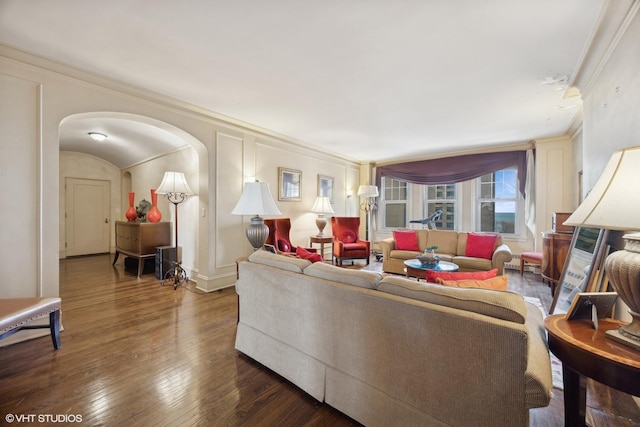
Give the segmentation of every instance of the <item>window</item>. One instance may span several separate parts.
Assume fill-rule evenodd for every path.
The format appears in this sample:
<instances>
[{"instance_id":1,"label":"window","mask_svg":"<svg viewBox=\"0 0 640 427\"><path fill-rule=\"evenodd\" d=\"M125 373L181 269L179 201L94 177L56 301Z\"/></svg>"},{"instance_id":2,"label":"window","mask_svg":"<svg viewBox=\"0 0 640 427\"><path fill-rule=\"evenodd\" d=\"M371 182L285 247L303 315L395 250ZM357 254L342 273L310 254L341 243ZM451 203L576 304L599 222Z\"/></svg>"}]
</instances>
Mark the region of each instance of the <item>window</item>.
<instances>
[{"instance_id":1,"label":"window","mask_svg":"<svg viewBox=\"0 0 640 427\"><path fill-rule=\"evenodd\" d=\"M406 181L389 178L383 178L383 189L384 187L382 206L384 228L389 228L406 227L407 223L407 207L408 185Z\"/></svg>"},{"instance_id":2,"label":"window","mask_svg":"<svg viewBox=\"0 0 640 427\"><path fill-rule=\"evenodd\" d=\"M508 234L517 234L517 227L520 209L520 202L518 189L517 170L515 167L494 172L483 176L478 179L478 205L479 231L484 232L494 232Z\"/></svg>"},{"instance_id":3,"label":"window","mask_svg":"<svg viewBox=\"0 0 640 427\"><path fill-rule=\"evenodd\" d=\"M443 185L430 185L426 186L426 201L425 218L433 214L439 209L443 211L443 215L439 220L435 222L437 229L451 230L455 230L456 193L456 184L447 184Z\"/></svg>"}]
</instances>

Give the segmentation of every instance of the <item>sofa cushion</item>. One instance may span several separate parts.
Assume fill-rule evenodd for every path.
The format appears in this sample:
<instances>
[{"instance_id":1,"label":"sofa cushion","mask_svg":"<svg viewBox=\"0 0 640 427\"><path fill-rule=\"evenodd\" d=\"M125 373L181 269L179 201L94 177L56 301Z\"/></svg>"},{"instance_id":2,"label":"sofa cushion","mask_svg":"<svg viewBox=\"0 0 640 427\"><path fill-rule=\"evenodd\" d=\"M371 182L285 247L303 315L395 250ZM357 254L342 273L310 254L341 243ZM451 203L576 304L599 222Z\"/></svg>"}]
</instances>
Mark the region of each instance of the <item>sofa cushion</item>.
<instances>
[{"instance_id":1,"label":"sofa cushion","mask_svg":"<svg viewBox=\"0 0 640 427\"><path fill-rule=\"evenodd\" d=\"M520 324L524 324L527 316L527 308L522 296L511 292L480 289L447 287L436 284L419 282L395 276L387 276L378 283L377 290L388 293L443 306L469 311Z\"/></svg>"},{"instance_id":2,"label":"sofa cushion","mask_svg":"<svg viewBox=\"0 0 640 427\"><path fill-rule=\"evenodd\" d=\"M417 234L415 230L394 230L393 234L395 241L395 245L396 249L401 250L419 251L418 241Z\"/></svg>"},{"instance_id":3,"label":"sofa cushion","mask_svg":"<svg viewBox=\"0 0 640 427\"><path fill-rule=\"evenodd\" d=\"M493 254L495 247L497 236L492 234L483 234L470 232L467 236L467 242L465 252L465 256L470 257L474 257L488 259L492 259Z\"/></svg>"},{"instance_id":4,"label":"sofa cushion","mask_svg":"<svg viewBox=\"0 0 640 427\"><path fill-rule=\"evenodd\" d=\"M483 280L496 277L498 270L496 269L492 269L488 271L468 272L441 272L430 270L426 270L426 281L433 283L439 283L437 280L438 278L444 280Z\"/></svg>"},{"instance_id":5,"label":"sofa cushion","mask_svg":"<svg viewBox=\"0 0 640 427\"><path fill-rule=\"evenodd\" d=\"M439 246L435 253L457 255L458 232L449 230L429 230L428 233L426 246Z\"/></svg>"},{"instance_id":6,"label":"sofa cushion","mask_svg":"<svg viewBox=\"0 0 640 427\"><path fill-rule=\"evenodd\" d=\"M266 265L297 273L302 273L305 268L312 264L307 260L284 255L274 254L265 250L257 250L247 258L251 262Z\"/></svg>"},{"instance_id":7,"label":"sofa cushion","mask_svg":"<svg viewBox=\"0 0 640 427\"><path fill-rule=\"evenodd\" d=\"M321 255L320 254L311 252L302 247L298 246L295 251L296 255L303 259L305 259L311 261L312 263L324 261Z\"/></svg>"},{"instance_id":8,"label":"sofa cushion","mask_svg":"<svg viewBox=\"0 0 640 427\"><path fill-rule=\"evenodd\" d=\"M378 283L382 278L381 274L369 271L363 271L346 269L324 263L314 263L304 269L304 274L310 276L354 286L371 289L375 289Z\"/></svg>"},{"instance_id":9,"label":"sofa cushion","mask_svg":"<svg viewBox=\"0 0 640 427\"><path fill-rule=\"evenodd\" d=\"M495 277L482 280L482 279L451 280L446 280L442 278L437 278L435 282L445 286L463 288L475 288L499 290L508 290L508 276L505 275Z\"/></svg>"}]
</instances>

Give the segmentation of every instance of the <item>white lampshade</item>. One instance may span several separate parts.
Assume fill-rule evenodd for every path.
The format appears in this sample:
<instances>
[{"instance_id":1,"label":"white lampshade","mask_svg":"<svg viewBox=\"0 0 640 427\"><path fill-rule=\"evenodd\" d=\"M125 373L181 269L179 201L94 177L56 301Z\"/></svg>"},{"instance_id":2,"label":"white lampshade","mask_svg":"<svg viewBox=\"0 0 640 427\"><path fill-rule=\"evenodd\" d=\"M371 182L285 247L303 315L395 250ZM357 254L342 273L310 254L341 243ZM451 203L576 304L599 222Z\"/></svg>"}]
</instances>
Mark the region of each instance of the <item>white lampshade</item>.
<instances>
[{"instance_id":1,"label":"white lampshade","mask_svg":"<svg viewBox=\"0 0 640 427\"><path fill-rule=\"evenodd\" d=\"M165 173L163 179L160 185L156 190L156 194L175 194L192 195L193 193L189 186L183 172L175 172L169 171Z\"/></svg>"},{"instance_id":2,"label":"white lampshade","mask_svg":"<svg viewBox=\"0 0 640 427\"><path fill-rule=\"evenodd\" d=\"M269 228L264 224L264 220L258 215L281 215L281 213L275 204L272 197L267 183L255 181L257 182L246 182L239 200L230 214L237 215L254 215L251 219L251 223L246 230L246 235L252 247L257 250L263 246L269 234Z\"/></svg>"},{"instance_id":3,"label":"white lampshade","mask_svg":"<svg viewBox=\"0 0 640 427\"><path fill-rule=\"evenodd\" d=\"M357 192L357 195L363 197L377 197L379 196L378 187L374 185L360 185Z\"/></svg>"},{"instance_id":4,"label":"white lampshade","mask_svg":"<svg viewBox=\"0 0 640 427\"><path fill-rule=\"evenodd\" d=\"M325 196L318 196L316 199L314 204L310 212L316 213L323 214L330 214L335 213L331 205L330 198Z\"/></svg>"},{"instance_id":5,"label":"white lampshade","mask_svg":"<svg viewBox=\"0 0 640 427\"><path fill-rule=\"evenodd\" d=\"M274 201L268 186L267 182L248 182L244 184L244 188L239 200L231 213L235 215L281 215L281 214Z\"/></svg>"}]
</instances>

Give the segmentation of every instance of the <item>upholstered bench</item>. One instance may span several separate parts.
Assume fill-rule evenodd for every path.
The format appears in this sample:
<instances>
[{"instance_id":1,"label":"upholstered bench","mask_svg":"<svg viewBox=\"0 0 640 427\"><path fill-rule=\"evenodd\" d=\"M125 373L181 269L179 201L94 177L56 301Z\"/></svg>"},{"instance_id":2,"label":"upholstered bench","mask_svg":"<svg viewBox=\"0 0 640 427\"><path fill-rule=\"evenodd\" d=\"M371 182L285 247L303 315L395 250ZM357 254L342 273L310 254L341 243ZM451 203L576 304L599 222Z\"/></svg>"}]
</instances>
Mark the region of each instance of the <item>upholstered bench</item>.
<instances>
[{"instance_id":1,"label":"upholstered bench","mask_svg":"<svg viewBox=\"0 0 640 427\"><path fill-rule=\"evenodd\" d=\"M53 344L55 350L59 349L61 345L59 336L60 328L60 320L61 298L14 298L12 299L0 299L0 339L5 338L23 329L38 329L49 328ZM31 321L48 314L49 316L49 325L28 325Z\"/></svg>"}]
</instances>

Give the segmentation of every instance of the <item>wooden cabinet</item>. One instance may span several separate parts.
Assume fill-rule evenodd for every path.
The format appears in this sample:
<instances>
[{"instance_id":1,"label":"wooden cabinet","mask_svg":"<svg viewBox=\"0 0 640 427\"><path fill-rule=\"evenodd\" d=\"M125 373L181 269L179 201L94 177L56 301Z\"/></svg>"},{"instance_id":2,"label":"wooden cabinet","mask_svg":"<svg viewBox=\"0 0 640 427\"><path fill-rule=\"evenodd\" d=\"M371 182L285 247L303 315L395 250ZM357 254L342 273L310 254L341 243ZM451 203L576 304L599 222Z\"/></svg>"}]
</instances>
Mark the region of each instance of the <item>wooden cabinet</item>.
<instances>
[{"instance_id":1,"label":"wooden cabinet","mask_svg":"<svg viewBox=\"0 0 640 427\"><path fill-rule=\"evenodd\" d=\"M130 256L138 258L138 278L142 274L145 258L155 257L157 247L171 245L170 222L148 223L144 223L116 221L115 226L115 255L113 265L117 262L120 253Z\"/></svg>"},{"instance_id":2,"label":"wooden cabinet","mask_svg":"<svg viewBox=\"0 0 640 427\"><path fill-rule=\"evenodd\" d=\"M572 233L560 233L549 231L543 233L543 259L541 269L543 278L551 281L553 290L558 282L564 266L571 243L573 235Z\"/></svg>"}]
</instances>

